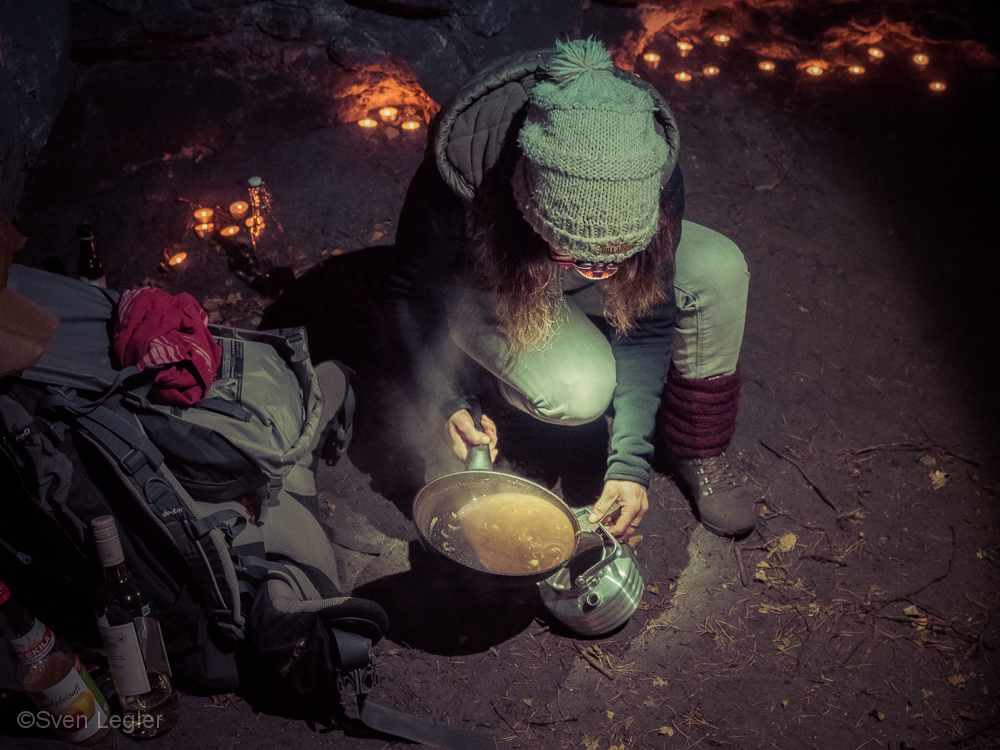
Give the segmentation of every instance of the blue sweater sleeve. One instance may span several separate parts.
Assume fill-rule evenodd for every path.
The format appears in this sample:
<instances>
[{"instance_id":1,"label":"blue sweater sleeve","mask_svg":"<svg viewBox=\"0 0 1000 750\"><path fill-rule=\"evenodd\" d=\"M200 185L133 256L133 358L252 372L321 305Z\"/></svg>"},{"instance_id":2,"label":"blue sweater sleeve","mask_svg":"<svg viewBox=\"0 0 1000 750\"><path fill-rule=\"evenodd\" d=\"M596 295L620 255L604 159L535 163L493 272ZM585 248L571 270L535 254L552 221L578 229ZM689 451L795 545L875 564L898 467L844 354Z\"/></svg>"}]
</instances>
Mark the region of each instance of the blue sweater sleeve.
<instances>
[{"instance_id":1,"label":"blue sweater sleeve","mask_svg":"<svg viewBox=\"0 0 1000 750\"><path fill-rule=\"evenodd\" d=\"M628 480L648 487L654 425L673 340L676 317L676 305L671 294L671 300L654 315L644 321L628 336L611 335L611 344L616 363L617 382L613 397L614 417L606 480Z\"/></svg>"}]
</instances>

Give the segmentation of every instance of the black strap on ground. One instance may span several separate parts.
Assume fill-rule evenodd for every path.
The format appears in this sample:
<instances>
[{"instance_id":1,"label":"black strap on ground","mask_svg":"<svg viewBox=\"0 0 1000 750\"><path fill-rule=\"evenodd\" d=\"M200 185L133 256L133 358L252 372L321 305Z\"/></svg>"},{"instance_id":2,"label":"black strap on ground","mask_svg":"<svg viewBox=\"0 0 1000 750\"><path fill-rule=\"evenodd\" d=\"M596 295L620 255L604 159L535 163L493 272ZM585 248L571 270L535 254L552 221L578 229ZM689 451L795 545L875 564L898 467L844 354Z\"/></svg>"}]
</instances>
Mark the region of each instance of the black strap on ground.
<instances>
[{"instance_id":1,"label":"black strap on ground","mask_svg":"<svg viewBox=\"0 0 1000 750\"><path fill-rule=\"evenodd\" d=\"M445 726L428 720L419 718L373 702L367 699L366 693L378 684L371 656L371 641L359 635L331 628L331 632L338 652L340 668L338 685L341 696L345 697L352 693L356 695L360 714L360 720L367 728L388 736L401 738L444 750L496 750L496 742L486 735L469 730Z\"/></svg>"},{"instance_id":2,"label":"black strap on ground","mask_svg":"<svg viewBox=\"0 0 1000 750\"><path fill-rule=\"evenodd\" d=\"M497 746L494 740L486 735L471 731L442 725L377 704L359 695L360 717L365 726L385 734L403 738L425 745L446 750L496 750Z\"/></svg>"}]
</instances>

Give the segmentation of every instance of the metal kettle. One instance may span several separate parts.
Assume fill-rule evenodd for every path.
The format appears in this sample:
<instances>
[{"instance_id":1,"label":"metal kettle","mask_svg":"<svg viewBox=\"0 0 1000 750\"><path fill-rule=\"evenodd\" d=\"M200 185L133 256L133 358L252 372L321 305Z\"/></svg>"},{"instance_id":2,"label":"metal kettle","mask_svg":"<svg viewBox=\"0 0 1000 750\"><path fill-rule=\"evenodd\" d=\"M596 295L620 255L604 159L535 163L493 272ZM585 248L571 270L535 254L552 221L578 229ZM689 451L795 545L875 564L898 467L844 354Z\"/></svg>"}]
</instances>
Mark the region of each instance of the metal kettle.
<instances>
[{"instance_id":1,"label":"metal kettle","mask_svg":"<svg viewBox=\"0 0 1000 750\"><path fill-rule=\"evenodd\" d=\"M581 540L576 553L563 567L539 584L540 595L546 607L559 621L580 634L593 636L608 633L626 622L637 608L644 589L644 584L631 547L621 545L602 524L596 524L593 530L581 531ZM581 518L581 527L588 524Z\"/></svg>"}]
</instances>

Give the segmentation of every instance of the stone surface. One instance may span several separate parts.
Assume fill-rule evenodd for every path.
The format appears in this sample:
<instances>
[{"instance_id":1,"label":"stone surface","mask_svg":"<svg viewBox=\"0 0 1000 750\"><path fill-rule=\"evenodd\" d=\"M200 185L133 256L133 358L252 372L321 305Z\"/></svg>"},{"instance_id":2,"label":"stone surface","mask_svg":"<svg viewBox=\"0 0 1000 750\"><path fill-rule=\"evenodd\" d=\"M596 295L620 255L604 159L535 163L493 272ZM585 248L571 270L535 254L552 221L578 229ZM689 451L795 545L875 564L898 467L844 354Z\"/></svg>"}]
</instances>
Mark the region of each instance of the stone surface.
<instances>
[{"instance_id":1,"label":"stone surface","mask_svg":"<svg viewBox=\"0 0 1000 750\"><path fill-rule=\"evenodd\" d=\"M46 141L72 80L68 54L70 39L70 13L68 0L39 0L28 3L17 0L0 0L0 210L9 215L13 214L20 196L26 172Z\"/></svg>"}]
</instances>

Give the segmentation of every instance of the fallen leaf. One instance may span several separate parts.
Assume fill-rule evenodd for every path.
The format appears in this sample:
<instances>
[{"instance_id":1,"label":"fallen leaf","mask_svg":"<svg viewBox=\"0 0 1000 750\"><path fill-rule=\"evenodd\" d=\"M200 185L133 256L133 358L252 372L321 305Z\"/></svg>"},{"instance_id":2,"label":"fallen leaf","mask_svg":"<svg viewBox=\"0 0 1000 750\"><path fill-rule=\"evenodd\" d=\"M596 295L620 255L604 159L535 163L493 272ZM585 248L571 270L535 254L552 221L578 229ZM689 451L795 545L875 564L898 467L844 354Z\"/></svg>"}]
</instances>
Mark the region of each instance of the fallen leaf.
<instances>
[{"instance_id":1,"label":"fallen leaf","mask_svg":"<svg viewBox=\"0 0 1000 750\"><path fill-rule=\"evenodd\" d=\"M657 704L657 702L650 699L643 702L643 705L651 708L655 708Z\"/></svg>"},{"instance_id":2,"label":"fallen leaf","mask_svg":"<svg viewBox=\"0 0 1000 750\"><path fill-rule=\"evenodd\" d=\"M759 568L770 568L770 564L763 560L759 562L758 561L757 566Z\"/></svg>"},{"instance_id":3,"label":"fallen leaf","mask_svg":"<svg viewBox=\"0 0 1000 750\"><path fill-rule=\"evenodd\" d=\"M764 570L757 570L754 575L754 579L758 581L765 582L767 581L767 576Z\"/></svg>"},{"instance_id":4,"label":"fallen leaf","mask_svg":"<svg viewBox=\"0 0 1000 750\"><path fill-rule=\"evenodd\" d=\"M661 735L666 735L667 737L671 737L674 735L674 731L672 727L664 726L659 729L658 734Z\"/></svg>"},{"instance_id":5,"label":"fallen leaf","mask_svg":"<svg viewBox=\"0 0 1000 750\"><path fill-rule=\"evenodd\" d=\"M641 534L634 534L627 540L627 544L634 550L638 544L638 543L642 541L643 537Z\"/></svg>"},{"instance_id":6,"label":"fallen leaf","mask_svg":"<svg viewBox=\"0 0 1000 750\"><path fill-rule=\"evenodd\" d=\"M783 708L787 708L788 706L788 700L782 700L781 704Z\"/></svg>"},{"instance_id":7,"label":"fallen leaf","mask_svg":"<svg viewBox=\"0 0 1000 750\"><path fill-rule=\"evenodd\" d=\"M936 490L942 488L946 483L948 478L947 474L938 470L936 470L930 474L932 489Z\"/></svg>"},{"instance_id":8,"label":"fallen leaf","mask_svg":"<svg viewBox=\"0 0 1000 750\"><path fill-rule=\"evenodd\" d=\"M925 688L920 691L925 699L930 697L933 695L933 691L930 690Z\"/></svg>"},{"instance_id":9,"label":"fallen leaf","mask_svg":"<svg viewBox=\"0 0 1000 750\"><path fill-rule=\"evenodd\" d=\"M791 532L787 532L780 537L778 541L778 549L782 552L790 552L795 546L797 539L796 535Z\"/></svg>"},{"instance_id":10,"label":"fallen leaf","mask_svg":"<svg viewBox=\"0 0 1000 750\"><path fill-rule=\"evenodd\" d=\"M663 687L668 685L668 681L660 677L656 677L653 681L653 685L656 687Z\"/></svg>"},{"instance_id":11,"label":"fallen leaf","mask_svg":"<svg viewBox=\"0 0 1000 750\"><path fill-rule=\"evenodd\" d=\"M904 614L913 617L920 617L924 614L914 605L910 605L904 609Z\"/></svg>"},{"instance_id":12,"label":"fallen leaf","mask_svg":"<svg viewBox=\"0 0 1000 750\"><path fill-rule=\"evenodd\" d=\"M798 309L802 312L808 312L810 311L806 308L800 305Z\"/></svg>"},{"instance_id":13,"label":"fallen leaf","mask_svg":"<svg viewBox=\"0 0 1000 750\"><path fill-rule=\"evenodd\" d=\"M962 709L957 713L961 718L972 721L976 720L975 714L971 711L967 709Z\"/></svg>"},{"instance_id":14,"label":"fallen leaf","mask_svg":"<svg viewBox=\"0 0 1000 750\"><path fill-rule=\"evenodd\" d=\"M929 454L924 454L918 459L919 462L928 467L934 467L937 463L935 457Z\"/></svg>"},{"instance_id":15,"label":"fallen leaf","mask_svg":"<svg viewBox=\"0 0 1000 750\"><path fill-rule=\"evenodd\" d=\"M613 720L615 713L612 711L608 710L606 713L609 720Z\"/></svg>"},{"instance_id":16,"label":"fallen leaf","mask_svg":"<svg viewBox=\"0 0 1000 750\"><path fill-rule=\"evenodd\" d=\"M659 591L658 586L654 584L645 584L645 590L650 593L654 595L658 595Z\"/></svg>"},{"instance_id":17,"label":"fallen leaf","mask_svg":"<svg viewBox=\"0 0 1000 750\"><path fill-rule=\"evenodd\" d=\"M966 676L959 674L954 674L949 677L948 681L951 685L956 686L966 683Z\"/></svg>"},{"instance_id":18,"label":"fallen leaf","mask_svg":"<svg viewBox=\"0 0 1000 750\"><path fill-rule=\"evenodd\" d=\"M584 743L586 750L598 750L599 743L598 740L591 740L585 737Z\"/></svg>"},{"instance_id":19,"label":"fallen leaf","mask_svg":"<svg viewBox=\"0 0 1000 750\"><path fill-rule=\"evenodd\" d=\"M531 707L532 703L532 699L530 698L525 698L527 699L522 699L522 702L526 705L530 707Z\"/></svg>"}]
</instances>

